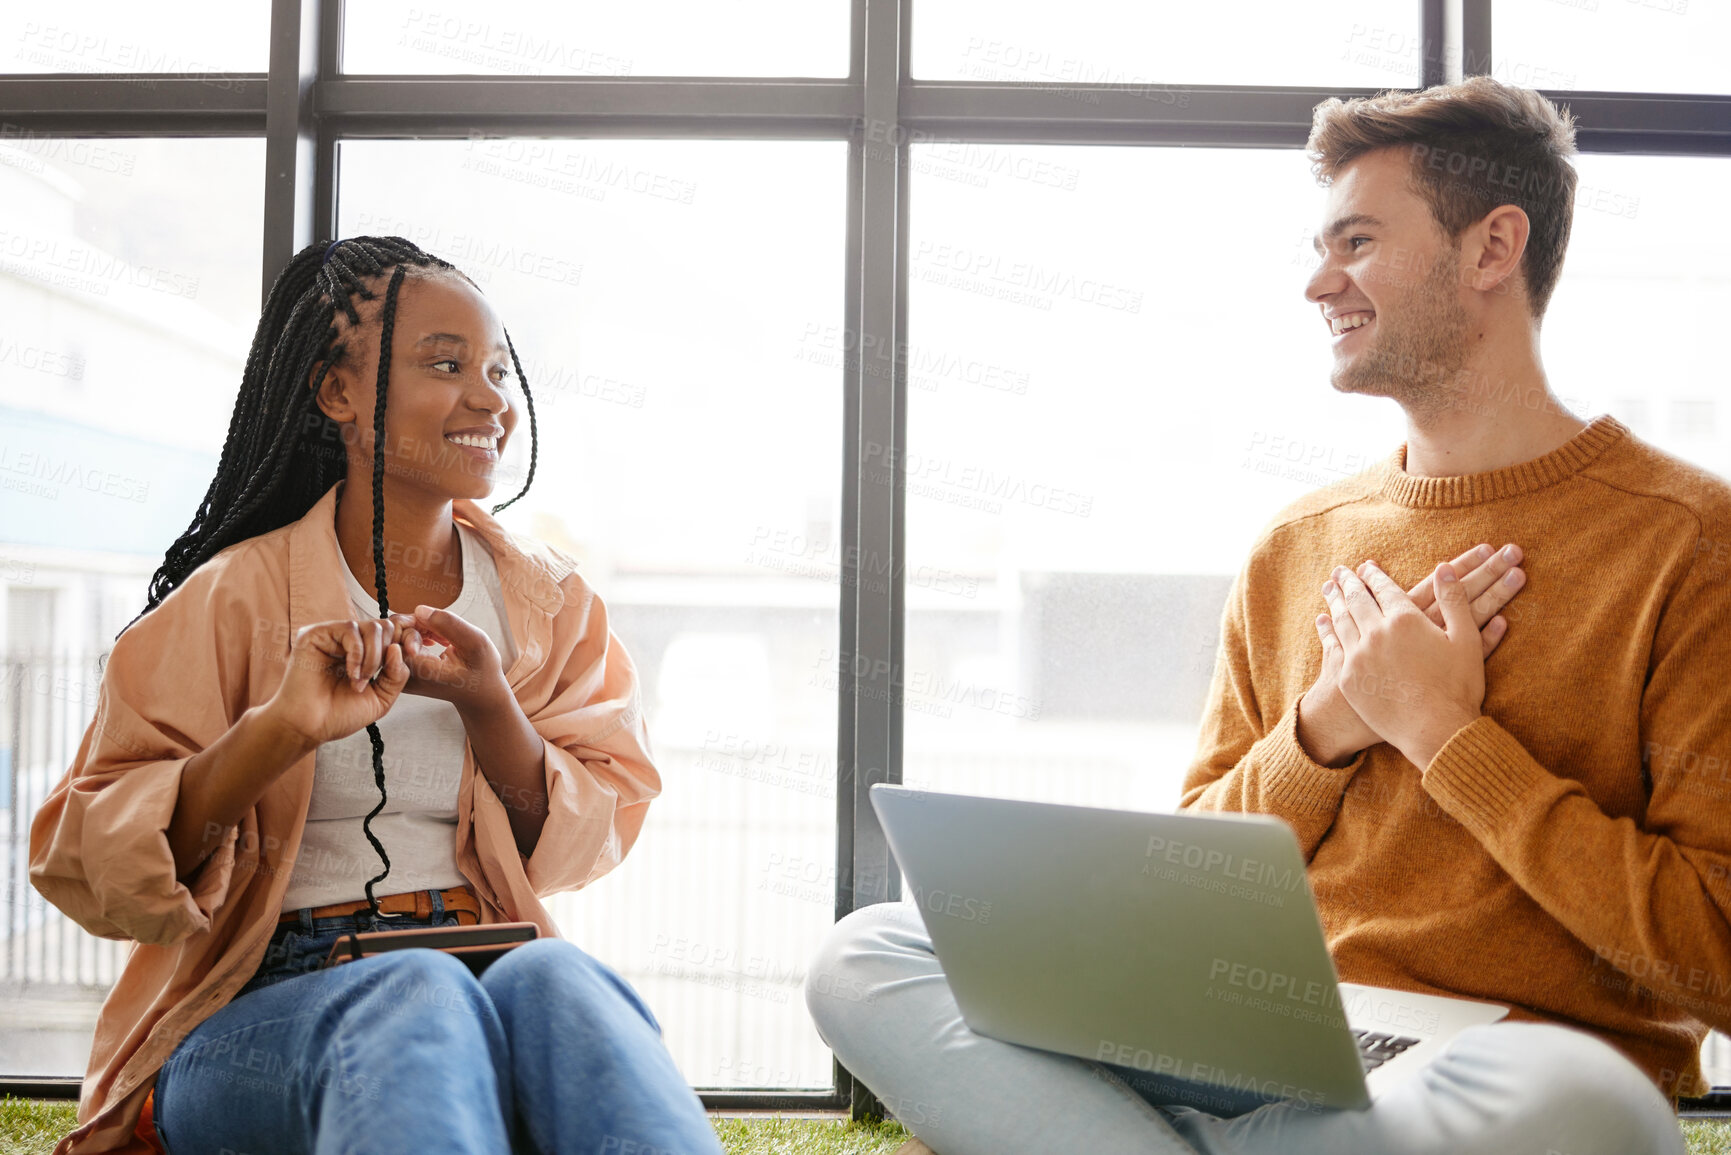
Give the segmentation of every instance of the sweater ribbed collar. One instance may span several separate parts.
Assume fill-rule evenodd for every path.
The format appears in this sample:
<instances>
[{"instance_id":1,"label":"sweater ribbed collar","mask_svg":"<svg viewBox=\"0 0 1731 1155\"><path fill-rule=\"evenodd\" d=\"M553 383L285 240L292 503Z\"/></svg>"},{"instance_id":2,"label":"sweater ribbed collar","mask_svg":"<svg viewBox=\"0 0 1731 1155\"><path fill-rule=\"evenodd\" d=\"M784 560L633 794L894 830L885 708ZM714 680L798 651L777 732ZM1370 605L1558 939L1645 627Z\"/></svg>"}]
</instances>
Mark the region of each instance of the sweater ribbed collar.
<instances>
[{"instance_id":1,"label":"sweater ribbed collar","mask_svg":"<svg viewBox=\"0 0 1731 1155\"><path fill-rule=\"evenodd\" d=\"M1420 477L1405 472L1407 444L1403 443L1387 460L1382 496L1400 505L1416 508L1455 508L1503 499L1540 490L1573 476L1595 461L1611 446L1630 434L1630 429L1608 414L1593 419L1575 436L1551 452L1534 459L1487 472L1456 476Z\"/></svg>"}]
</instances>

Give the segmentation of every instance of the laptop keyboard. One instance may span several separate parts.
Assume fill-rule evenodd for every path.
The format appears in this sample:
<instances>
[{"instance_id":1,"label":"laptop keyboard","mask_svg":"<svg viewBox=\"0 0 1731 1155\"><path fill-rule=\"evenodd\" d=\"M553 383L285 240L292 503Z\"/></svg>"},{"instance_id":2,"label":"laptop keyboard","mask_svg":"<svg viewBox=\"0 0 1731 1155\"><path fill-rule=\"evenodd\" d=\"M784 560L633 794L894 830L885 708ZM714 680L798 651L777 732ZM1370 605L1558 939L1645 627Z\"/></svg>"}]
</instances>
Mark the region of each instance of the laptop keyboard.
<instances>
[{"instance_id":1,"label":"laptop keyboard","mask_svg":"<svg viewBox=\"0 0 1731 1155\"><path fill-rule=\"evenodd\" d=\"M1352 1033L1358 1045L1365 1073L1368 1074L1413 1046L1422 1041L1418 1038L1354 1029Z\"/></svg>"}]
</instances>

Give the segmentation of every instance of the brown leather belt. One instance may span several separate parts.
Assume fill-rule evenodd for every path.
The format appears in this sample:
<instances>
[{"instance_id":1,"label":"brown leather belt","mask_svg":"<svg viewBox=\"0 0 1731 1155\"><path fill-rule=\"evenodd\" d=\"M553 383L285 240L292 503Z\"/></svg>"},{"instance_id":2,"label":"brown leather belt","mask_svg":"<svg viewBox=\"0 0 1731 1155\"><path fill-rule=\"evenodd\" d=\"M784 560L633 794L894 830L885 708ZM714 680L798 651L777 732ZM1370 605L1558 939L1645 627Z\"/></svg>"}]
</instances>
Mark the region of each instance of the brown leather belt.
<instances>
[{"instance_id":1,"label":"brown leather belt","mask_svg":"<svg viewBox=\"0 0 1731 1155\"><path fill-rule=\"evenodd\" d=\"M378 904L381 914L413 914L419 918L429 918L432 914L432 903L428 889L378 897ZM457 914L458 925L469 926L479 924L480 905L477 897L469 886L465 885L439 891L445 912ZM312 909L311 918L337 917L371 909L369 903L364 899L334 904ZM281 914L279 924L299 920L299 909Z\"/></svg>"}]
</instances>

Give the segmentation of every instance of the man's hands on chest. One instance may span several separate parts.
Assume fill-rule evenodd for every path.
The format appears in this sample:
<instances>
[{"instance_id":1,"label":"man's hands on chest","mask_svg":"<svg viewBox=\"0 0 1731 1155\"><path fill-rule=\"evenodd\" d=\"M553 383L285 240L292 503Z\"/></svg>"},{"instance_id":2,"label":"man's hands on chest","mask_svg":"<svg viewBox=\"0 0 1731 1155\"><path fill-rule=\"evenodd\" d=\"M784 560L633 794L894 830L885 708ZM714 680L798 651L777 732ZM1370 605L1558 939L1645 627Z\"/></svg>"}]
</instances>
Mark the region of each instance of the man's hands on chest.
<instances>
[{"instance_id":1,"label":"man's hands on chest","mask_svg":"<svg viewBox=\"0 0 1731 1155\"><path fill-rule=\"evenodd\" d=\"M1482 544L1450 562L1453 573L1466 573L1445 596L1456 601L1470 628L1472 645L1445 651L1435 644L1450 642L1443 607L1436 597L1436 571L1409 591L1403 591L1370 562L1360 566L1357 574L1338 566L1324 592L1332 612L1315 619L1323 643L1323 663L1316 681L1299 702L1298 736L1308 755L1324 765L1345 766L1362 750L1386 739L1421 767L1459 726L1478 714L1483 695L1483 663L1506 634L1506 622L1498 613L1524 586L1520 549L1512 544L1495 553ZM1350 629L1351 645L1340 635Z\"/></svg>"}]
</instances>

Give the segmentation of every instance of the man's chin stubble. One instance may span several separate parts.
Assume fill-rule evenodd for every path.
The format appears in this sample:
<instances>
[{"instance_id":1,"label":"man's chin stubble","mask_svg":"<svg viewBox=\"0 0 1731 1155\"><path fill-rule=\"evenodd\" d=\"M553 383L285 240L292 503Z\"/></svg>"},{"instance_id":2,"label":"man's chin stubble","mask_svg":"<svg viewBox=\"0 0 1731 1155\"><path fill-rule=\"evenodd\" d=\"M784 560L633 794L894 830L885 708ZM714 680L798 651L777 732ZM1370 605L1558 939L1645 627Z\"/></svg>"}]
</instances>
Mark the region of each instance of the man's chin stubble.
<instances>
[{"instance_id":1,"label":"man's chin stubble","mask_svg":"<svg viewBox=\"0 0 1731 1155\"><path fill-rule=\"evenodd\" d=\"M1466 363L1465 351L1460 343L1437 333L1423 343L1424 349L1389 350L1377 344L1363 351L1354 363L1344 366L1337 365L1331 375L1331 385L1337 392L1389 398L1395 401L1414 419L1425 419L1458 407L1464 392L1455 378Z\"/></svg>"}]
</instances>

